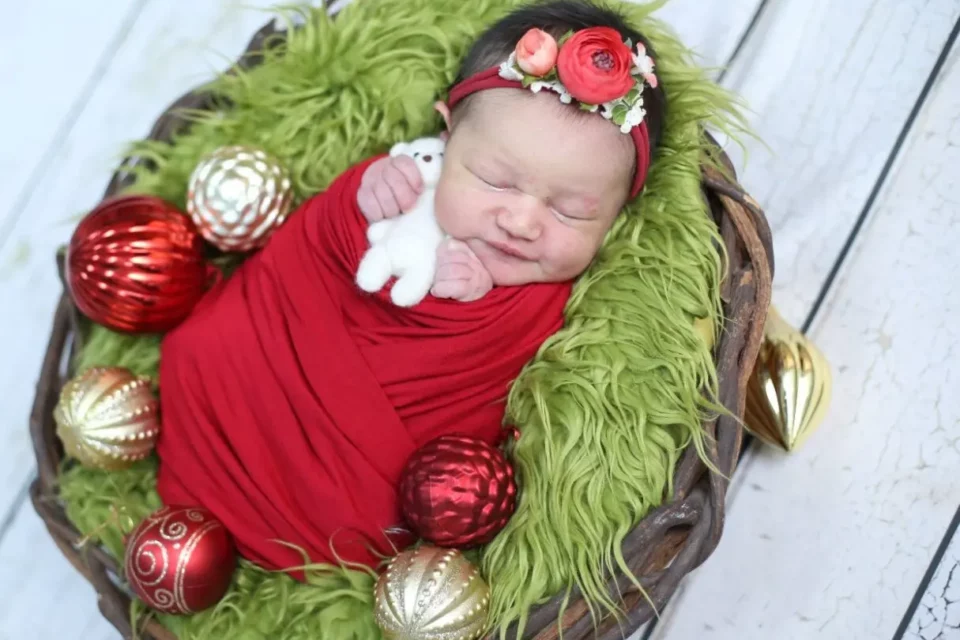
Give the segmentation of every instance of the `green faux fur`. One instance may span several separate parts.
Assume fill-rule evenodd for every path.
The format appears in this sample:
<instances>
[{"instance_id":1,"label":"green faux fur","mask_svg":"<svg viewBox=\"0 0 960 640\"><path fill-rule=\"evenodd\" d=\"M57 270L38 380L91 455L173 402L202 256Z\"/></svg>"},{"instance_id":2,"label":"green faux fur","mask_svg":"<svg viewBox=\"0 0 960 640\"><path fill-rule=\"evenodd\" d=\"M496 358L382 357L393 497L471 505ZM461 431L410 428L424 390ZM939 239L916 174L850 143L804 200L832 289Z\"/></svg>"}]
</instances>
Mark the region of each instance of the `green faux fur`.
<instances>
[{"instance_id":1,"label":"green faux fur","mask_svg":"<svg viewBox=\"0 0 960 640\"><path fill-rule=\"evenodd\" d=\"M481 552L481 567L492 588L491 628L503 632L511 622L524 623L531 607L578 585L587 595L595 614L618 609L603 588L611 572L626 569L620 550L623 537L652 508L669 496L675 464L687 444L703 448L702 418L712 410L717 381L709 345L693 326L698 317L717 329L720 321L719 287L723 266L716 229L706 214L700 190L700 163L706 155L701 126L736 133L742 122L732 97L710 82L678 40L650 14L656 5L616 4L651 41L657 53L657 73L669 99L665 132L643 195L620 216L592 267L579 279L566 312L566 326L549 340L511 388L507 417L524 435L510 450L522 489L517 511L504 531ZM231 106L218 114L194 113L194 126L172 144L136 142L132 154L153 160L153 168L136 167L134 191L152 193L183 206L187 178L201 155L224 143L250 143L274 152L290 167L300 199L318 192L349 165L389 147L395 141L435 133L440 123L430 107L455 76L457 64L474 37L519 0L358 0L333 21L316 9L291 8L305 23L253 70L219 78L210 87ZM182 640L218 637L299 640L326 638L367 640L379 637L371 612L373 576L368 572L317 566L306 585L242 562L228 597L213 609L188 618L160 617ZM83 532L93 532L116 554L121 553L120 533L160 503L154 490L154 459L126 471L105 473L72 466L62 476L62 492L71 518ZM121 335L91 324L76 366L124 365L141 374L156 376L159 337Z\"/></svg>"}]
</instances>

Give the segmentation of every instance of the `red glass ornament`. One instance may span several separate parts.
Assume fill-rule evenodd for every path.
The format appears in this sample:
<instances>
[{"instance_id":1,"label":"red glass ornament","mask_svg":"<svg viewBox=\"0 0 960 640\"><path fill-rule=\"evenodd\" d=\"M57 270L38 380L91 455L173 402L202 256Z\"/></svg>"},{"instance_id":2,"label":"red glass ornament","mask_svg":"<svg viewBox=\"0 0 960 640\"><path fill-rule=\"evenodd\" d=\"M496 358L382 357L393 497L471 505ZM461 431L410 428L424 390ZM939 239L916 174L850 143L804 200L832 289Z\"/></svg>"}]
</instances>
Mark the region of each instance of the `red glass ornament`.
<instances>
[{"instance_id":1,"label":"red glass ornament","mask_svg":"<svg viewBox=\"0 0 960 640\"><path fill-rule=\"evenodd\" d=\"M75 230L69 244L66 265L68 287L79 310L93 321L119 331L134 332L164 332L174 327L186 317L205 292L209 272L203 258L203 240L190 218L169 203L157 197L131 194L106 200L84 217Z\"/></svg>"},{"instance_id":2,"label":"red glass ornament","mask_svg":"<svg viewBox=\"0 0 960 640\"><path fill-rule=\"evenodd\" d=\"M203 508L167 506L155 512L143 520L128 537L125 556L126 575L133 590L142 601L155 610L172 614L190 614L217 604L226 592L236 565L236 553L232 540L222 524Z\"/></svg>"},{"instance_id":3,"label":"red glass ornament","mask_svg":"<svg viewBox=\"0 0 960 640\"><path fill-rule=\"evenodd\" d=\"M446 435L430 441L413 454L406 464L400 480L400 501L405 518L419 536L439 546L463 548L488 543L506 524L514 512L517 489L512 467L501 451L478 439L466 436Z\"/></svg>"}]
</instances>

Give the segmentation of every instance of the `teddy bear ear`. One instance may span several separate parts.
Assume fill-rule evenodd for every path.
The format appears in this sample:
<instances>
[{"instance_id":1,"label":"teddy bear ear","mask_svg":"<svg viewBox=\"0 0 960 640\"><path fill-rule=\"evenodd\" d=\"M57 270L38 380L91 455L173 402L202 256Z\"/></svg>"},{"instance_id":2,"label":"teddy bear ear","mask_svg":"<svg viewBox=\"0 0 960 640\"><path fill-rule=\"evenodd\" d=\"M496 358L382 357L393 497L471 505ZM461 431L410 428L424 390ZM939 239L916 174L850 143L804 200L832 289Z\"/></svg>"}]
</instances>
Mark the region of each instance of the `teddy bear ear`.
<instances>
[{"instance_id":1,"label":"teddy bear ear","mask_svg":"<svg viewBox=\"0 0 960 640\"><path fill-rule=\"evenodd\" d=\"M389 154L391 157L395 157L399 155L407 153L410 145L404 142L398 142L391 148Z\"/></svg>"}]
</instances>

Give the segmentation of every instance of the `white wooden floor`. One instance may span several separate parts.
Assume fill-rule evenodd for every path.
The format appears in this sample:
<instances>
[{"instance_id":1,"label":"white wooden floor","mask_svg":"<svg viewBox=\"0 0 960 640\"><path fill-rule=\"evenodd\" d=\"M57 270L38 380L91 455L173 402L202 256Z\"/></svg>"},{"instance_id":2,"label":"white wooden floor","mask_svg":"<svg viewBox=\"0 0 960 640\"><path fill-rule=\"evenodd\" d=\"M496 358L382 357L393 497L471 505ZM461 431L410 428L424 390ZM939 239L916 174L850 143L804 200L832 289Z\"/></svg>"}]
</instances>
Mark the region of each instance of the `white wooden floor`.
<instances>
[{"instance_id":1,"label":"white wooden floor","mask_svg":"<svg viewBox=\"0 0 960 640\"><path fill-rule=\"evenodd\" d=\"M766 209L775 234L777 268L774 301L788 320L806 329L834 365L834 402L826 422L801 451L789 456L755 445L747 451L732 488L725 536L715 554L685 582L659 621L635 636L660 640L960 638L960 364L960 329L954 322L960 303L960 87L959 0L673 0L661 13L710 66L725 67L718 77L750 102L753 124L769 148L752 143L746 160L733 148L745 184ZM53 251L68 238L77 215L95 205L125 141L142 135L166 104L226 65L269 16L250 8L274 3L251 0L116 0L110 3L34 0L7 6L0 61L0 363L0 640L107 639L119 637L98 615L93 592L60 557L25 497L35 467L27 431L27 413L58 290Z\"/></svg>"}]
</instances>

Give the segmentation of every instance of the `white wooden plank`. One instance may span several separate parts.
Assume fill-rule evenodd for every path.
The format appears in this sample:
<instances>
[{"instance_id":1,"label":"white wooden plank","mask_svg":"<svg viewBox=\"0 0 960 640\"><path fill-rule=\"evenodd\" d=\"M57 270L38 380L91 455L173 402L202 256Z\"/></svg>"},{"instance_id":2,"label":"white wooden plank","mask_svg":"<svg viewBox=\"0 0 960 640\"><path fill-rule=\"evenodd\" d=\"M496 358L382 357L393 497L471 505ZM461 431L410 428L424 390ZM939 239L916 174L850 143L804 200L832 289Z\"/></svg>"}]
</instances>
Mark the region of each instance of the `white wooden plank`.
<instances>
[{"instance_id":1,"label":"white wooden plank","mask_svg":"<svg viewBox=\"0 0 960 640\"><path fill-rule=\"evenodd\" d=\"M698 64L718 70L727 62L739 43L754 15L760 8L761 0L670 0L654 15L671 26L684 44L696 54Z\"/></svg>"},{"instance_id":2,"label":"white wooden plank","mask_svg":"<svg viewBox=\"0 0 960 640\"><path fill-rule=\"evenodd\" d=\"M924 594L914 615L905 630L903 640L947 640L960 636L960 531L956 531Z\"/></svg>"},{"instance_id":3,"label":"white wooden plank","mask_svg":"<svg viewBox=\"0 0 960 640\"><path fill-rule=\"evenodd\" d=\"M764 206L774 232L776 267L774 301L787 320L801 325L876 180L960 10L956 0L770 0L752 37L725 79L726 85L743 95L754 115L750 123L769 150L759 143L750 143L745 161L737 147L729 148L747 189Z\"/></svg>"},{"instance_id":4,"label":"white wooden plank","mask_svg":"<svg viewBox=\"0 0 960 640\"><path fill-rule=\"evenodd\" d=\"M654 635L659 640L749 638L807 639L888 638L894 633L960 500L960 402L956 391L960 369L955 352L960 340L953 318L960 289L955 273L960 266L960 185L956 171L960 158L960 58L955 51L938 82L876 207L860 236L810 335L834 363L834 406L825 422L801 450L789 456L755 446L739 472L743 485L730 506L724 537L712 558L697 572Z\"/></svg>"},{"instance_id":5,"label":"white wooden plank","mask_svg":"<svg viewBox=\"0 0 960 640\"><path fill-rule=\"evenodd\" d=\"M92 2L63 2L59 0L40 0L29 2L5 3L3 44L0 48L0 82L4 97L0 102L0 138L5 142L0 147L0 245L10 231L9 218L17 214L41 162L57 151L57 135L74 120L84 107L91 88L106 69L116 46L124 37L143 4L141 0L118 3Z\"/></svg>"},{"instance_id":6,"label":"white wooden plank","mask_svg":"<svg viewBox=\"0 0 960 640\"><path fill-rule=\"evenodd\" d=\"M99 613L96 594L92 586L82 580L56 547L36 513L31 508L20 511L0 549L0 640L58 640L66 638L81 638L85 640L118 640L119 634Z\"/></svg>"}]
</instances>

